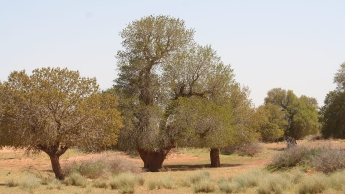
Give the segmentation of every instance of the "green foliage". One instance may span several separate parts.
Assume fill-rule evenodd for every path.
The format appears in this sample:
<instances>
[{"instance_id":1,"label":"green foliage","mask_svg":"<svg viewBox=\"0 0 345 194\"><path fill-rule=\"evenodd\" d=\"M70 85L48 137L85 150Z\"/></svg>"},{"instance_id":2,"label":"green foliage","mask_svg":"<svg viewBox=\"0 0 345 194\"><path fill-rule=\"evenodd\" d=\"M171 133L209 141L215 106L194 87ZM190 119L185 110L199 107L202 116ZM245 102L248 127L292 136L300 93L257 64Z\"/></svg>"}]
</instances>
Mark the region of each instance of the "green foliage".
<instances>
[{"instance_id":1,"label":"green foliage","mask_svg":"<svg viewBox=\"0 0 345 194\"><path fill-rule=\"evenodd\" d=\"M266 103L258 108L256 113L258 117L260 124L260 130L259 132L263 141L266 142L270 142L275 141L283 137L284 135L284 131L286 128L288 123L287 122L285 118L285 114L284 113L279 106L274 104L268 103Z\"/></svg>"},{"instance_id":2,"label":"green foliage","mask_svg":"<svg viewBox=\"0 0 345 194\"><path fill-rule=\"evenodd\" d=\"M105 94L101 94L95 79L80 77L79 72L66 69L54 68L43 68L39 69L35 69L30 76L24 71L15 71L10 74L7 81L4 81L0 86L0 101L2 114L0 119L0 145L5 145L17 148L23 148L35 152L44 151L50 156L56 177L60 179L64 178L59 166L59 158L69 147L79 147L90 150L98 150L116 144L119 131L122 126L122 119L117 109L117 98L113 95Z\"/></svg>"},{"instance_id":3,"label":"green foliage","mask_svg":"<svg viewBox=\"0 0 345 194\"><path fill-rule=\"evenodd\" d=\"M123 49L117 52L119 75L114 88L119 97L122 114L124 118L125 126L121 131L119 141L119 148L124 150L135 149L166 152L178 142L183 145L199 147L212 147L216 148L234 143L236 138L234 132L236 131L238 137L245 133L243 129L234 130L235 123L232 118L233 112L231 94L235 84L233 71L228 65L224 65L214 49L210 46L201 46L193 41L194 30L186 28L183 20L178 19L167 16L148 16L130 23L120 34L123 39ZM249 132L246 137L253 136ZM188 121L184 116L188 116ZM150 162L145 160L145 164Z\"/></svg>"},{"instance_id":4,"label":"green foliage","mask_svg":"<svg viewBox=\"0 0 345 194\"><path fill-rule=\"evenodd\" d=\"M343 91L339 91L335 90L328 93L324 102L324 106L322 107L320 112L322 116L321 120L322 124L322 128L321 132L324 137L327 138L333 137L334 138L345 138L345 121L344 117L345 113L345 92Z\"/></svg>"},{"instance_id":5,"label":"green foliage","mask_svg":"<svg viewBox=\"0 0 345 194\"><path fill-rule=\"evenodd\" d=\"M318 107L316 99L302 95L299 99L293 92L291 89L287 91L280 88L274 88L267 93L267 97L265 99L265 104L271 104L279 106L282 111L284 111L285 117L287 124L284 131L284 135L293 137L296 139L300 139L307 135L319 133L320 126L319 121ZM277 128L277 126L274 127Z\"/></svg>"}]
</instances>

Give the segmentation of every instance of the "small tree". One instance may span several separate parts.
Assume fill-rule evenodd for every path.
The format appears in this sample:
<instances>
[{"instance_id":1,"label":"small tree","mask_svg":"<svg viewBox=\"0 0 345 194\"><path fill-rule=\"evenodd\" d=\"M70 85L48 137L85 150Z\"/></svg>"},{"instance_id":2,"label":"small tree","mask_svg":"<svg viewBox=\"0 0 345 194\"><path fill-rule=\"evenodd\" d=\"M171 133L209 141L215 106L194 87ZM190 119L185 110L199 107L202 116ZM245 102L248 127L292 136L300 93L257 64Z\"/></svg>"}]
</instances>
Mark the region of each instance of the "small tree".
<instances>
[{"instance_id":1,"label":"small tree","mask_svg":"<svg viewBox=\"0 0 345 194\"><path fill-rule=\"evenodd\" d=\"M1 145L7 145L16 148L24 148L28 151L42 151L48 154L50 158L53 171L58 179L62 180L65 176L62 171L60 166L59 157L66 152L67 149L74 147L96 150L116 144L119 131L122 126L122 121L120 114L117 110L117 98L113 95L100 93L99 88L95 79L80 77L79 72L65 69L55 68L44 68L40 69L35 69L30 76L24 71L15 71L10 74L7 81L3 82L0 86L1 92L0 101L2 112L0 122L0 131Z\"/></svg>"},{"instance_id":2,"label":"small tree","mask_svg":"<svg viewBox=\"0 0 345 194\"><path fill-rule=\"evenodd\" d=\"M292 90L287 91L280 88L274 88L267 93L267 97L265 99L265 104L270 103L279 106L285 114L285 118L288 123L284 133L285 137L290 136L296 139L300 139L307 135L319 133L320 125L318 121L319 119L317 102L315 98L309 97L303 95L299 98L294 94Z\"/></svg>"}]
</instances>

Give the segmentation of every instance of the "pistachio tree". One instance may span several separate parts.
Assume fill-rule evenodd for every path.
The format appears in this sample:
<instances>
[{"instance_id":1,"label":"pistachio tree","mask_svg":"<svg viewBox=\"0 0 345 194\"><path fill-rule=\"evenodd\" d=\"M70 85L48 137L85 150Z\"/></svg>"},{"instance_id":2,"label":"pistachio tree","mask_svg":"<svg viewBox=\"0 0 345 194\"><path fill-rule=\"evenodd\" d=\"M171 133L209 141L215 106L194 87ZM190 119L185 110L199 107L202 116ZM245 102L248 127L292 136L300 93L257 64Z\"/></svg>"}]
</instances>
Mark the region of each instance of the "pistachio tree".
<instances>
[{"instance_id":1,"label":"pistachio tree","mask_svg":"<svg viewBox=\"0 0 345 194\"><path fill-rule=\"evenodd\" d=\"M81 77L78 71L72 71L67 69L53 68L43 68L33 70L30 76L24 71L13 71L9 76L7 81L2 82L0 87L1 91L0 101L1 106L0 123L0 133L1 145L10 146L16 148L23 148L35 152L44 151L50 158L53 171L58 179L64 179L65 176L60 165L59 157L69 149L77 147L90 150L98 150L116 144L120 128L123 126L121 117L117 107L117 98L113 95L101 93L95 79L89 78Z\"/></svg>"}]
</instances>

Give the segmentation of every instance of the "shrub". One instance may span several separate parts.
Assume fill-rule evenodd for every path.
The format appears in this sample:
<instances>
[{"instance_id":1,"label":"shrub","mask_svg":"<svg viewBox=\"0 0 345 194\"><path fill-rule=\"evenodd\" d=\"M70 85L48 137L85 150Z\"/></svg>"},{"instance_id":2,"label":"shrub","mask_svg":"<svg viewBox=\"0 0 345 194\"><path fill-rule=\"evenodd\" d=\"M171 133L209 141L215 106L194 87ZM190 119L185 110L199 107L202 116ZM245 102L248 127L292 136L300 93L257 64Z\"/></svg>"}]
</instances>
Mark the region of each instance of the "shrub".
<instances>
[{"instance_id":1,"label":"shrub","mask_svg":"<svg viewBox=\"0 0 345 194\"><path fill-rule=\"evenodd\" d=\"M31 174L27 176L22 178L23 179L20 179L18 184L20 188L25 189L32 189L37 188L41 185L40 180L40 179L35 176L36 175Z\"/></svg>"},{"instance_id":2,"label":"shrub","mask_svg":"<svg viewBox=\"0 0 345 194\"><path fill-rule=\"evenodd\" d=\"M64 182L67 186L70 185L85 187L86 187L87 183L87 179L83 176L76 172L75 172L71 174L70 174Z\"/></svg>"},{"instance_id":3,"label":"shrub","mask_svg":"<svg viewBox=\"0 0 345 194\"><path fill-rule=\"evenodd\" d=\"M138 185L142 183L143 182L139 179L141 178L136 177L135 174L129 172L127 173L122 173L117 176L113 177L114 178L110 181L110 185L112 189L118 189L120 193L134 193L136 185Z\"/></svg>"},{"instance_id":4,"label":"shrub","mask_svg":"<svg viewBox=\"0 0 345 194\"><path fill-rule=\"evenodd\" d=\"M231 154L236 153L241 156L253 156L261 152L262 152L263 148L264 148L263 145L257 142L253 143L247 143L242 145L238 145L228 146L224 148L221 149L221 153L224 154Z\"/></svg>"},{"instance_id":5,"label":"shrub","mask_svg":"<svg viewBox=\"0 0 345 194\"><path fill-rule=\"evenodd\" d=\"M277 169L284 168L293 167L299 164L303 164L307 163L316 155L320 152L320 148L311 148L300 146L295 146L290 148L285 150L285 151L274 156L272 162L268 167L270 169Z\"/></svg>"},{"instance_id":6,"label":"shrub","mask_svg":"<svg viewBox=\"0 0 345 194\"><path fill-rule=\"evenodd\" d=\"M203 179L203 180L195 184L194 188L194 192L197 193L201 192L206 193L214 192L215 191L215 187L211 182L209 179Z\"/></svg>"},{"instance_id":7,"label":"shrub","mask_svg":"<svg viewBox=\"0 0 345 194\"><path fill-rule=\"evenodd\" d=\"M116 174L124 172L130 172L137 173L141 172L140 168L138 168L136 164L135 164L131 161L121 157L113 157L106 153L102 153L104 154L97 154L92 157L88 159L76 162L66 164L63 169L64 169L65 174L70 174L74 172L77 172L82 175L88 178L93 179L100 178L100 177L112 174Z\"/></svg>"},{"instance_id":8,"label":"shrub","mask_svg":"<svg viewBox=\"0 0 345 194\"><path fill-rule=\"evenodd\" d=\"M345 151L341 150L329 149L322 149L322 150L318 155L314 157L311 163L312 166L316 168L316 170L321 171L325 173L328 173L333 172L337 170L344 169L345 167Z\"/></svg>"}]
</instances>

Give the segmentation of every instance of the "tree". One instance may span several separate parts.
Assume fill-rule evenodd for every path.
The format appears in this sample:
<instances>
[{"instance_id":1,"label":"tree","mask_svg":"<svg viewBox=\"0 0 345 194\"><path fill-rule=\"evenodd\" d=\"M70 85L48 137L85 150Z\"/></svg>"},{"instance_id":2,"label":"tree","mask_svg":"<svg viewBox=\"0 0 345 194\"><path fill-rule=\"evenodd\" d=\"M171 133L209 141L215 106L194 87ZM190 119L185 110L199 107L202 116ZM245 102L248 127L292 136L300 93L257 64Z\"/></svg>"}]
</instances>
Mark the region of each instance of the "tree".
<instances>
[{"instance_id":1,"label":"tree","mask_svg":"<svg viewBox=\"0 0 345 194\"><path fill-rule=\"evenodd\" d=\"M337 85L336 90L329 92L326 97L324 101L324 106L320 110L322 127L321 132L326 139L331 137L336 138L345 138L345 121L344 117L345 109L345 93L344 89L345 85L345 62L340 65L340 67L334 77L334 81Z\"/></svg>"},{"instance_id":2,"label":"tree","mask_svg":"<svg viewBox=\"0 0 345 194\"><path fill-rule=\"evenodd\" d=\"M338 84L337 85L337 90L342 91L344 91L345 85L345 62L341 64L340 67L334 77L334 83Z\"/></svg>"},{"instance_id":3,"label":"tree","mask_svg":"<svg viewBox=\"0 0 345 194\"><path fill-rule=\"evenodd\" d=\"M157 171L161 168L167 153L179 142L183 142L183 136L179 136L183 131L188 129L193 130L192 136L197 136L201 130L195 123L199 122L206 109L221 110L220 104L230 97L231 85L234 83L232 69L221 62L220 58L210 46L199 46L193 40L194 30L185 28L184 21L167 16L148 16L135 21L128 25L120 34L123 39L122 43L124 50L118 51L117 55L119 72L119 77L115 81L115 87L120 99L120 104L126 127L120 132L119 149L136 149L144 163L144 167L151 171ZM193 123L185 123L176 118L182 118L179 111L203 101L206 105L194 113L195 119ZM220 114L210 115L208 126L213 125L215 120L224 122L224 126L228 126L228 118ZM217 137L216 133L212 133L215 139ZM204 146L214 146L210 143ZM226 129L219 127L220 131ZM177 123L183 123L180 127ZM216 130L214 126L211 131Z\"/></svg>"},{"instance_id":4,"label":"tree","mask_svg":"<svg viewBox=\"0 0 345 194\"><path fill-rule=\"evenodd\" d=\"M270 104L278 105L285 114L285 118L288 123L284 133L285 136L290 136L296 139L299 139L307 135L312 134L318 134L320 127L318 120L318 107L317 102L315 98L309 97L303 95L299 98L294 94L292 90L287 91L280 88L274 88L268 92L267 96L265 99L265 104L272 103Z\"/></svg>"},{"instance_id":5,"label":"tree","mask_svg":"<svg viewBox=\"0 0 345 194\"><path fill-rule=\"evenodd\" d=\"M269 103L262 105L258 108L256 113L258 117L257 118L260 123L260 127L259 131L262 139L265 142L270 142L275 141L283 137L284 136L284 132L288 124L285 118L285 114L278 105L270 104L272 103Z\"/></svg>"},{"instance_id":6,"label":"tree","mask_svg":"<svg viewBox=\"0 0 345 194\"><path fill-rule=\"evenodd\" d=\"M15 71L10 74L7 81L3 82L1 88L1 96L0 100L2 108L2 113L0 123L0 132L2 145L7 145L16 148L24 148L28 151L37 152L42 151L49 155L51 162L53 171L58 179L62 180L65 176L62 171L60 166L59 157L66 152L69 148L78 147L85 149L98 150L116 144L120 128L123 126L121 116L117 109L117 98L113 95L100 93L99 88L95 79L80 77L79 72L65 69L55 68L34 69L31 76L27 75L25 71Z\"/></svg>"}]
</instances>

